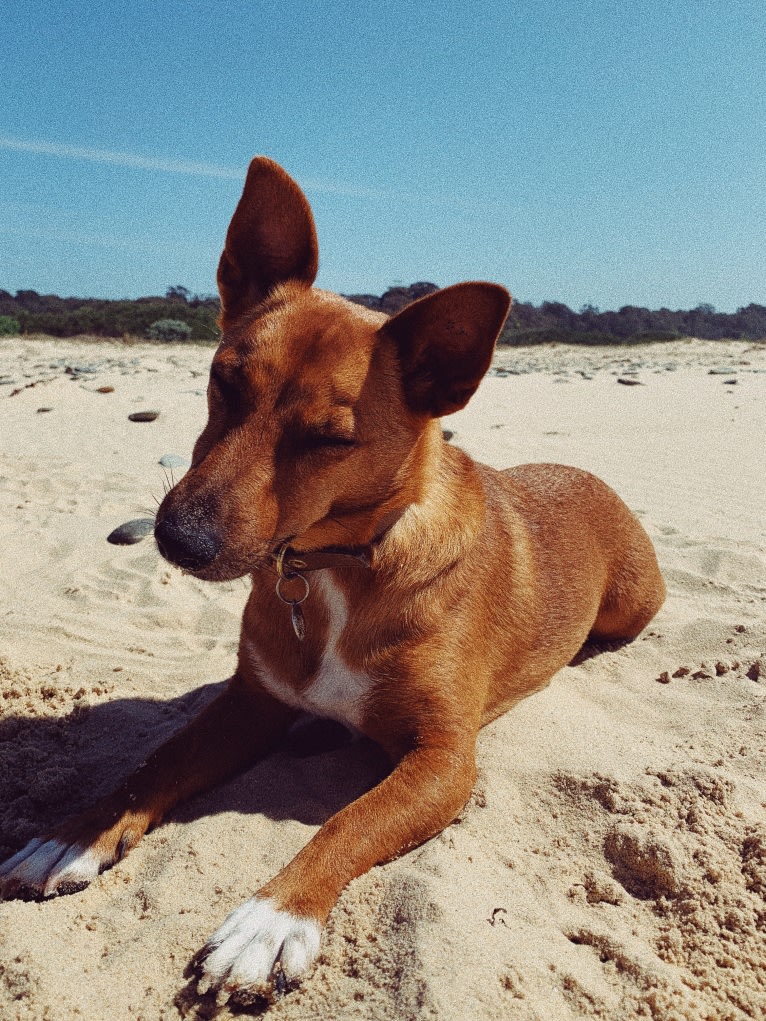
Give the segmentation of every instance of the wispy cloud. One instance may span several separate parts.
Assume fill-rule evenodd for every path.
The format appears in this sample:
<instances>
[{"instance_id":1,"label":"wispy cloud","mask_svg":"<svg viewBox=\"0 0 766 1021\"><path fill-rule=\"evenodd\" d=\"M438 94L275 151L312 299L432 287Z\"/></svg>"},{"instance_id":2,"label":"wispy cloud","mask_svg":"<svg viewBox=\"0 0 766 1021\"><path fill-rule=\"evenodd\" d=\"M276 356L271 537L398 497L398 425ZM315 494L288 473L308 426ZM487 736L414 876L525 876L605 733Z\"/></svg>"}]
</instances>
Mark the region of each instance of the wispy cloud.
<instances>
[{"instance_id":1,"label":"wispy cloud","mask_svg":"<svg viewBox=\"0 0 766 1021\"><path fill-rule=\"evenodd\" d=\"M102 163L143 170L242 180L244 171L206 163L160 158L125 152L99 149L38 140L27 140L4 136L0 136L0 148L17 152Z\"/></svg>"},{"instance_id":2,"label":"wispy cloud","mask_svg":"<svg viewBox=\"0 0 766 1021\"><path fill-rule=\"evenodd\" d=\"M0 135L0 149L21 153L108 164L115 166L154 172L169 173L243 181L246 167L235 168L202 162L150 156L135 153L78 146L36 139L22 139ZM301 184L306 190L359 198L380 198L389 197L390 193L382 189L372 189L339 182L312 179L308 180L302 179Z\"/></svg>"}]
</instances>

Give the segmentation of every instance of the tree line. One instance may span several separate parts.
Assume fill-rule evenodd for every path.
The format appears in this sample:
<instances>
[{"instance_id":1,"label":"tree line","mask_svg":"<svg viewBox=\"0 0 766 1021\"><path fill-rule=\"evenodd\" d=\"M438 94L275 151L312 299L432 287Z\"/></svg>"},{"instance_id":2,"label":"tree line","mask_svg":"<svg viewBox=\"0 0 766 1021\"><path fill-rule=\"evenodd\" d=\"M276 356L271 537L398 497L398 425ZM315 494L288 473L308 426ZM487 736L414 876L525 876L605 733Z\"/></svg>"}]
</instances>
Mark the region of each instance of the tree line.
<instances>
[{"instance_id":1,"label":"tree line","mask_svg":"<svg viewBox=\"0 0 766 1021\"><path fill-rule=\"evenodd\" d=\"M546 301L538 306L522 301L514 301L508 318L499 338L499 343L514 345L554 342L589 344L618 344L677 339L681 337L695 337L703 339L766 339L766 306L752 303L732 313L717 312L711 304L701 304L688 311L675 311L664 308L654 311L638 306L624 306L616 311L601 311L593 305L586 305L577 313L563 303ZM380 298L373 295L348 295L350 299L373 309L392 314L413 300L438 289L434 283L421 282L405 287L391 287Z\"/></svg>"},{"instance_id":2,"label":"tree line","mask_svg":"<svg viewBox=\"0 0 766 1021\"><path fill-rule=\"evenodd\" d=\"M513 345L553 342L588 344L618 344L668 340L688 336L710 339L766 339L766 306L751 303L732 313L720 313L707 303L686 311L625 306L615 311L601 311L590 304L575 312L563 303L546 301L538 306L516 300L498 342ZM0 334L45 334L58 337L89 335L112 338L162 336L154 327L165 320L186 325L181 335L197 341L216 341L218 334L219 299L215 296L193 294L182 286L170 287L164 295L125 300L84 299L40 294L33 290L20 290L14 295L0 288ZM438 289L434 283L420 282L409 285L389 287L382 295L363 294L347 295L351 301L391 315L412 301Z\"/></svg>"},{"instance_id":3,"label":"tree line","mask_svg":"<svg viewBox=\"0 0 766 1021\"><path fill-rule=\"evenodd\" d=\"M164 296L151 296L128 300L85 299L72 297L64 298L54 295L42 295L33 290L20 290L14 295L0 289L0 333L43 334L58 337L90 335L108 338L147 337L153 325L161 320L177 320L190 326L189 339L215 341L218 335L217 319L219 312L218 297L193 295L184 287L170 287ZM11 329L15 321L16 329Z\"/></svg>"}]
</instances>

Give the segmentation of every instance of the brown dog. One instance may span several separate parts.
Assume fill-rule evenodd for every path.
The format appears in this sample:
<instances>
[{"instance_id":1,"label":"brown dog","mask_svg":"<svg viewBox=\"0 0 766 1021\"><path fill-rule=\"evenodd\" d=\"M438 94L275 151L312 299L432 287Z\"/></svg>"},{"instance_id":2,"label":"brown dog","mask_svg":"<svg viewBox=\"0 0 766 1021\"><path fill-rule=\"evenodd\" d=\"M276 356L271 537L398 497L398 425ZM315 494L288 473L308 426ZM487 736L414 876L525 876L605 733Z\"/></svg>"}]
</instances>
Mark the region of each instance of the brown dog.
<instances>
[{"instance_id":1,"label":"brown dog","mask_svg":"<svg viewBox=\"0 0 766 1021\"><path fill-rule=\"evenodd\" d=\"M301 190L276 163L254 159L219 265L223 337L210 369L208 423L196 443L191 469L161 503L154 531L162 556L200 579L220 580L252 575L252 591L244 611L237 669L226 690L190 725L161 747L114 793L43 840L34 840L0 869L3 896L30 892L44 897L79 889L132 848L176 803L248 766L271 749L303 710L345 722L381 744L394 768L380 784L327 821L292 862L225 920L197 958L200 991L215 986L240 998L306 973L318 951L321 928L346 883L378 863L395 857L439 832L464 806L475 778L475 743L479 728L543 685L575 655L589 635L604 639L633 639L663 603L664 589L652 545L636 518L606 485L583 471L556 465L527 465L498 473L444 443L438 418L465 406L487 369L511 299L503 288L489 283L462 283L423 298L390 319L311 286L317 271L317 246L311 210Z\"/></svg>"}]
</instances>

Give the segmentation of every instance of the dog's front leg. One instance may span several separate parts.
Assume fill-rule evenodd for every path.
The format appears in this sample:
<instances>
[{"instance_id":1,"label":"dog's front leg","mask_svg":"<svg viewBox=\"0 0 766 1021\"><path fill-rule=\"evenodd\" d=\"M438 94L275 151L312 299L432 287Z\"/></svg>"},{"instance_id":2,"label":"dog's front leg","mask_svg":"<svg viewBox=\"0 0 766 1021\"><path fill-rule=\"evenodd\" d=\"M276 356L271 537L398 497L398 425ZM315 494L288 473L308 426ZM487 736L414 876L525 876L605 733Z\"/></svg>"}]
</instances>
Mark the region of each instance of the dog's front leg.
<instances>
[{"instance_id":1,"label":"dog's front leg","mask_svg":"<svg viewBox=\"0 0 766 1021\"><path fill-rule=\"evenodd\" d=\"M469 797L475 778L474 738L459 747L421 746L408 753L384 781L327 821L301 852L272 880L253 897L231 913L195 959L200 993L214 987L241 1003L297 980L308 970L318 953L321 929L344 886L377 864L392 859L436 834L454 819Z\"/></svg>"},{"instance_id":2,"label":"dog's front leg","mask_svg":"<svg viewBox=\"0 0 766 1021\"><path fill-rule=\"evenodd\" d=\"M175 804L209 787L265 755L284 732L295 714L265 693L247 690L235 675L227 687L198 717L161 746L119 787L88 810L72 818L44 837L33 840L0 867L0 896L48 897L80 890L134 847L149 828L157 824Z\"/></svg>"}]
</instances>

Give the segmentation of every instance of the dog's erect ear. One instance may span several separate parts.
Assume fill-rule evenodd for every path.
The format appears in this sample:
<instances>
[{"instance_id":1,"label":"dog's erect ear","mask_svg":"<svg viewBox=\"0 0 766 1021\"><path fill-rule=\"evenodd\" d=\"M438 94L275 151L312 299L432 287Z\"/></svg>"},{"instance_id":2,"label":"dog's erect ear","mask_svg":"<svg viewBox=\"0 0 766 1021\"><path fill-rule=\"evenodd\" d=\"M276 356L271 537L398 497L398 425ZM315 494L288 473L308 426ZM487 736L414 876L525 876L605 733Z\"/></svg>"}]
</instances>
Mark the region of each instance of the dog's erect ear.
<instances>
[{"instance_id":1,"label":"dog's erect ear","mask_svg":"<svg viewBox=\"0 0 766 1021\"><path fill-rule=\"evenodd\" d=\"M218 267L218 281L224 319L231 319L263 300L276 285L291 280L303 281L310 286L315 279L318 267L318 248L313 218L308 200L295 182L278 164L264 157L256 157L250 164L243 192L228 230L224 249Z\"/></svg>"},{"instance_id":2,"label":"dog's erect ear","mask_svg":"<svg viewBox=\"0 0 766 1021\"><path fill-rule=\"evenodd\" d=\"M495 343L510 308L510 295L503 287L489 283L458 283L416 301L391 318L381 329L381 333L393 339L397 347L402 368L405 397L412 411L437 417L459 410L467 404L490 365Z\"/></svg>"}]
</instances>

